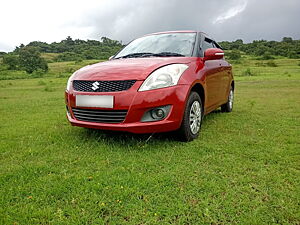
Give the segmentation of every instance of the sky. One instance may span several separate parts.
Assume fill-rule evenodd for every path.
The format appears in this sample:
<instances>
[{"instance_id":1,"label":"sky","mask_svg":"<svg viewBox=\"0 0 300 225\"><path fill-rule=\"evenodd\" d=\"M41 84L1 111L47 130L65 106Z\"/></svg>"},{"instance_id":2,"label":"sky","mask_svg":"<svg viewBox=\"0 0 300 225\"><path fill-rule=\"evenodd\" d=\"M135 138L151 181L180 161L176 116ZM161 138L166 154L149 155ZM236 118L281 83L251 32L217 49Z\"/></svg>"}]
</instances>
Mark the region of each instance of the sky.
<instances>
[{"instance_id":1,"label":"sky","mask_svg":"<svg viewBox=\"0 0 300 225\"><path fill-rule=\"evenodd\" d=\"M11 51L22 43L27 44L32 41L58 42L70 36L74 39L92 39L99 40L103 36L120 41L125 44L131 40L145 34L162 31L177 30L196 30L203 31L218 41L242 39L246 42L251 42L255 40L280 40L284 37L291 37L295 39L300 39L300 0L181 0L55 0L3 0L0 5L0 51Z\"/></svg>"}]
</instances>

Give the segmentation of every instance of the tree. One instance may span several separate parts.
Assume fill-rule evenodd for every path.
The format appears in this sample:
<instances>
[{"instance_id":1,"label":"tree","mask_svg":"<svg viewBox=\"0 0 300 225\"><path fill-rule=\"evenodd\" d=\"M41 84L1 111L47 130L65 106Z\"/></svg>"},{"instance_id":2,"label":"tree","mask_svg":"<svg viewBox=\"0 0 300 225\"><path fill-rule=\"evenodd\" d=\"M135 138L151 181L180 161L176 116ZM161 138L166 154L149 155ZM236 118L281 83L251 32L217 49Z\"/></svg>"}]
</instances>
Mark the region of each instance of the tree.
<instances>
[{"instance_id":1,"label":"tree","mask_svg":"<svg viewBox=\"0 0 300 225\"><path fill-rule=\"evenodd\" d=\"M0 57L2 57L8 53L5 52L0 52Z\"/></svg>"},{"instance_id":2,"label":"tree","mask_svg":"<svg viewBox=\"0 0 300 225\"><path fill-rule=\"evenodd\" d=\"M109 46L112 46L117 45L121 46L121 43L119 41L113 40L109 38L105 37L101 37L101 42L102 40L103 44L105 44Z\"/></svg>"},{"instance_id":3,"label":"tree","mask_svg":"<svg viewBox=\"0 0 300 225\"><path fill-rule=\"evenodd\" d=\"M16 46L16 47L14 51L16 53L18 53L20 50L21 49L26 46L24 44L20 44L20 46Z\"/></svg>"},{"instance_id":4,"label":"tree","mask_svg":"<svg viewBox=\"0 0 300 225\"><path fill-rule=\"evenodd\" d=\"M232 50L237 49L241 49L241 48L243 45L243 40L241 39L237 39L236 41L232 42L231 48Z\"/></svg>"},{"instance_id":5,"label":"tree","mask_svg":"<svg viewBox=\"0 0 300 225\"><path fill-rule=\"evenodd\" d=\"M267 51L265 52L264 53L261 57L262 60L270 60L275 58L271 55L271 53Z\"/></svg>"},{"instance_id":6,"label":"tree","mask_svg":"<svg viewBox=\"0 0 300 225\"><path fill-rule=\"evenodd\" d=\"M19 63L19 57L17 55L13 54L7 54L3 56L3 64L7 65L9 70L14 70L18 69Z\"/></svg>"},{"instance_id":7,"label":"tree","mask_svg":"<svg viewBox=\"0 0 300 225\"><path fill-rule=\"evenodd\" d=\"M19 55L19 59L20 65L26 72L30 74L34 72L34 71L41 70L45 72L48 71L48 66L46 61L40 56L40 52L38 51L36 47L28 46L21 49L20 50Z\"/></svg>"},{"instance_id":8,"label":"tree","mask_svg":"<svg viewBox=\"0 0 300 225\"><path fill-rule=\"evenodd\" d=\"M290 37L283 37L282 42L291 43L293 42L293 39Z\"/></svg>"}]
</instances>

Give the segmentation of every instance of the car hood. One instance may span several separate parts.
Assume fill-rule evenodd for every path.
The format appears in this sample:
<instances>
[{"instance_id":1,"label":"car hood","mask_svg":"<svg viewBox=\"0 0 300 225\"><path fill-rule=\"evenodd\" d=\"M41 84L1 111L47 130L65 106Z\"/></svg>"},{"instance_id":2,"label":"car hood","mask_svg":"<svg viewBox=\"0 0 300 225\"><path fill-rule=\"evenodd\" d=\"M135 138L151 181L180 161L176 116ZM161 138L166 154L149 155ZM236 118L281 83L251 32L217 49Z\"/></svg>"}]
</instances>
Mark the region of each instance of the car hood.
<instances>
[{"instance_id":1,"label":"car hood","mask_svg":"<svg viewBox=\"0 0 300 225\"><path fill-rule=\"evenodd\" d=\"M151 58L139 58L117 59L86 66L82 68L74 73L73 80L145 80L149 74L158 68L168 64L181 63L186 64L190 63L193 59L192 57L155 57Z\"/></svg>"}]
</instances>

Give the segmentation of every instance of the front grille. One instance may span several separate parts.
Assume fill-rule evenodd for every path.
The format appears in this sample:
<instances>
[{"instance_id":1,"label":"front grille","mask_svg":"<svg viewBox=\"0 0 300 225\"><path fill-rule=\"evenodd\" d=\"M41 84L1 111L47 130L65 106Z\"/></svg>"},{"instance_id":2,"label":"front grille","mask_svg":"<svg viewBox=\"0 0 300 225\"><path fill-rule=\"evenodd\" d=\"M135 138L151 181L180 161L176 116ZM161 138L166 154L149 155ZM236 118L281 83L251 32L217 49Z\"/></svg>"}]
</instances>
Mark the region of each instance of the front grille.
<instances>
[{"instance_id":1,"label":"front grille","mask_svg":"<svg viewBox=\"0 0 300 225\"><path fill-rule=\"evenodd\" d=\"M78 80L74 80L73 83L73 87L75 91L88 92L114 92L127 90L132 87L136 80L132 80L112 81L92 81ZM94 83L97 82L95 87L93 84ZM94 86L94 90L93 88Z\"/></svg>"},{"instance_id":2,"label":"front grille","mask_svg":"<svg viewBox=\"0 0 300 225\"><path fill-rule=\"evenodd\" d=\"M72 108L72 110L76 119L82 121L92 122L101 123L119 123L123 122L126 116L127 112L127 110L102 110L88 109Z\"/></svg>"}]
</instances>

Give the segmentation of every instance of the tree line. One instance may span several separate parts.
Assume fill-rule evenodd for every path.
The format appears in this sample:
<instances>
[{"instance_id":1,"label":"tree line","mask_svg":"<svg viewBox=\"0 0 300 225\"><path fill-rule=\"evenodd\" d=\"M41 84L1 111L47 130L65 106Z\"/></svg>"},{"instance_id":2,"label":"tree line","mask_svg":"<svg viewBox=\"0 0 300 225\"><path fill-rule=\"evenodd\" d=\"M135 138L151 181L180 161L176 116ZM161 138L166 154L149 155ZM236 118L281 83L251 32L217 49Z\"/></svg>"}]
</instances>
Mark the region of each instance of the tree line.
<instances>
[{"instance_id":1,"label":"tree line","mask_svg":"<svg viewBox=\"0 0 300 225\"><path fill-rule=\"evenodd\" d=\"M39 52L44 53L59 53L55 61L68 61L90 59L107 59L121 49L123 46L121 42L114 40L112 40L106 37L101 37L101 41L93 40L86 40L88 41L77 39L73 40L69 35L67 38L59 42L54 42L50 44L46 43L47 42L34 41L25 46L23 45L17 46L13 53L18 53L22 48L30 46L32 47L36 47Z\"/></svg>"},{"instance_id":2,"label":"tree line","mask_svg":"<svg viewBox=\"0 0 300 225\"><path fill-rule=\"evenodd\" d=\"M228 41L223 41L219 43L225 50L233 50L234 58L241 52L251 55L256 56L262 59L270 59L274 56L281 56L291 58L300 58L300 40L294 40L290 37L285 37L280 41L255 40L251 43L244 43L242 39L238 39L235 41L230 42ZM229 53L229 57L230 55L232 53Z\"/></svg>"},{"instance_id":3,"label":"tree line","mask_svg":"<svg viewBox=\"0 0 300 225\"><path fill-rule=\"evenodd\" d=\"M87 59L94 59L105 60L119 51L124 46L121 42L104 37L101 37L100 41L96 40L86 40L88 41L77 39L73 40L69 35L67 38L59 42L48 43L39 41L33 41L26 45L17 46L11 53L0 52L0 58L2 57L2 63L8 70L25 70L28 74L38 70L45 73L48 69L47 61L41 56L41 53L55 53L57 54L52 61L60 62L61 61L81 61ZM255 40L251 43L244 43L242 39L238 39L232 42L226 41L219 42L223 49L229 50L226 54L229 59L236 60L241 59L241 52L244 52L245 54L257 56L257 59L271 59L275 56L282 56L292 58L300 58L300 40L294 40L290 37L285 37L280 41Z\"/></svg>"},{"instance_id":4,"label":"tree line","mask_svg":"<svg viewBox=\"0 0 300 225\"><path fill-rule=\"evenodd\" d=\"M2 56L3 60L2 61L5 66L10 70L25 70L28 74L38 70L42 72L47 72L48 68L46 60L41 56L41 53L57 53L57 56L52 60L47 62L76 61L81 61L87 59L95 59L104 60L115 54L117 52L123 47L122 43L118 41L110 39L106 37L101 37L101 41L93 40L87 40L87 41L78 39L74 40L69 36L67 38L59 42L54 42L49 44L45 42L37 41L33 41L26 45L22 44L16 47L15 50L9 53L0 52L0 57Z\"/></svg>"}]
</instances>

